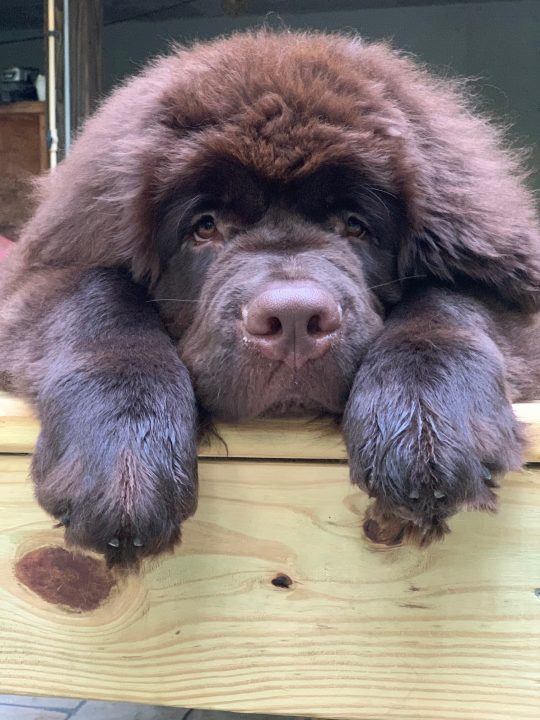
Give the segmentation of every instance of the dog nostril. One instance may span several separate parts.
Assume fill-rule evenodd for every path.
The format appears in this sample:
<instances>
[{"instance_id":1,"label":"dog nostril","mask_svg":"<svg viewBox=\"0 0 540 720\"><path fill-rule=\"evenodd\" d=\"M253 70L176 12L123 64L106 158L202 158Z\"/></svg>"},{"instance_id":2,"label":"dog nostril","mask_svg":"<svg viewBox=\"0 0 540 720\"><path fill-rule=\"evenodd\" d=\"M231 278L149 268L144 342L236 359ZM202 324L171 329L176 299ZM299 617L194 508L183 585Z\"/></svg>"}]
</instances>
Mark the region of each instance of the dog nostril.
<instances>
[{"instance_id":1,"label":"dog nostril","mask_svg":"<svg viewBox=\"0 0 540 720\"><path fill-rule=\"evenodd\" d=\"M268 331L266 334L270 336L279 334L282 330L282 324L278 317L273 316L268 318Z\"/></svg>"},{"instance_id":2,"label":"dog nostril","mask_svg":"<svg viewBox=\"0 0 540 720\"><path fill-rule=\"evenodd\" d=\"M307 327L307 333L310 335L320 334L321 330L321 319L320 315L316 314L316 315L311 316L308 322Z\"/></svg>"},{"instance_id":3,"label":"dog nostril","mask_svg":"<svg viewBox=\"0 0 540 720\"><path fill-rule=\"evenodd\" d=\"M341 307L327 290L314 282L300 282L284 281L269 284L263 291L253 297L242 309L244 339L251 347L270 359L282 361L295 370L301 367L309 360L314 360L322 357L334 342L334 335L341 325L342 315Z\"/></svg>"}]
</instances>

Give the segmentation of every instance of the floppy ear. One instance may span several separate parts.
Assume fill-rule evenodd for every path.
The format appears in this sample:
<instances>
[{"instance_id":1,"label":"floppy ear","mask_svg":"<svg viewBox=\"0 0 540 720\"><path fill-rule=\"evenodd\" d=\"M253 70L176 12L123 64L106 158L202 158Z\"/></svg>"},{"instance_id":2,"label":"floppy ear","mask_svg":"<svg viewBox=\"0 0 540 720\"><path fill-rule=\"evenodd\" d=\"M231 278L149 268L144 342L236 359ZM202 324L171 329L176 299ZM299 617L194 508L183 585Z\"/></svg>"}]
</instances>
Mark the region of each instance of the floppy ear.
<instances>
[{"instance_id":1,"label":"floppy ear","mask_svg":"<svg viewBox=\"0 0 540 720\"><path fill-rule=\"evenodd\" d=\"M170 82L169 59L162 59L155 62L114 92L87 121L72 147L72 151L59 166L40 181L40 202L33 216L25 227L17 244L17 251L26 267L56 266L93 267L123 266L129 268L136 279L146 278L156 272L157 261L154 250L152 218L149 213L149 170L158 152L167 153L167 143L174 143L173 133L156 122L156 114L164 89Z\"/></svg>"},{"instance_id":2,"label":"floppy ear","mask_svg":"<svg viewBox=\"0 0 540 720\"><path fill-rule=\"evenodd\" d=\"M405 188L411 210L412 231L402 249L399 262L400 276L426 274L451 283L467 282L489 289L506 302L527 310L540 309L540 236L532 194L527 188L519 154L504 149L501 133L468 107L468 100L452 85L434 80L406 59L399 58L402 82L392 82L395 99L403 110L405 119L400 138L407 165L413 167Z\"/></svg>"}]
</instances>

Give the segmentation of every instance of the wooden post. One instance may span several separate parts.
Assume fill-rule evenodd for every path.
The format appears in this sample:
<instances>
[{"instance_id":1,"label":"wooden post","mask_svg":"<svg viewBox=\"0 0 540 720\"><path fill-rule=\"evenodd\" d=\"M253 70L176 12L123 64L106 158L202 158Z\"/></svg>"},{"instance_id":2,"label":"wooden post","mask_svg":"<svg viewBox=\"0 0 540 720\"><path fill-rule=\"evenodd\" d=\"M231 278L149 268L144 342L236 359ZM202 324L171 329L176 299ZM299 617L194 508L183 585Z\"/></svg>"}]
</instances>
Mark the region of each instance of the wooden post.
<instances>
[{"instance_id":1,"label":"wooden post","mask_svg":"<svg viewBox=\"0 0 540 720\"><path fill-rule=\"evenodd\" d=\"M56 119L58 135L58 161L64 157L65 134L64 121L64 82L63 59L63 52L64 40L62 32L63 26L63 10L64 0L55 0L55 24L57 35L57 41L55 57L56 89ZM47 72L51 72L48 67Z\"/></svg>"},{"instance_id":2,"label":"wooden post","mask_svg":"<svg viewBox=\"0 0 540 720\"><path fill-rule=\"evenodd\" d=\"M103 25L103 0L69 0L70 63L71 67L71 129L74 134L89 114L93 111L102 93L102 47ZM56 101L59 142L59 159L63 156L65 140L64 113L64 40L63 33L65 0L55 0L55 15L58 38L55 67L57 83L57 96ZM45 9L48 3L44 0Z\"/></svg>"},{"instance_id":3,"label":"wooden post","mask_svg":"<svg viewBox=\"0 0 540 720\"><path fill-rule=\"evenodd\" d=\"M71 94L72 128L75 132L85 119L94 109L102 93L102 47L103 25L103 0L70 0L71 72Z\"/></svg>"}]
</instances>

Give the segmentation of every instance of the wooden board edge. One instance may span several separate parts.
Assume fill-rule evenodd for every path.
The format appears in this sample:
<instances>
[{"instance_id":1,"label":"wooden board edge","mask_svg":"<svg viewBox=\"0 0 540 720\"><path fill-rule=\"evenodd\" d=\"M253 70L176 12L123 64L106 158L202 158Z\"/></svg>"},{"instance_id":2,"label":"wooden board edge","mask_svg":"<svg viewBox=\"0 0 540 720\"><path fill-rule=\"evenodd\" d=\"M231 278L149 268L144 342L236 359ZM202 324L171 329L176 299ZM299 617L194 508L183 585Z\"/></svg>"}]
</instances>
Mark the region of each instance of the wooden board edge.
<instances>
[{"instance_id":1,"label":"wooden board edge","mask_svg":"<svg viewBox=\"0 0 540 720\"><path fill-rule=\"evenodd\" d=\"M283 420L263 420L240 425L217 425L217 435L210 435L200 444L199 457L232 458L291 459L345 461L347 457L341 434L332 419L302 420ZM39 422L25 402L9 394L0 392L0 453L32 453L39 431ZM525 424L528 441L526 462L540 462L540 401L514 404L514 410L518 419Z\"/></svg>"}]
</instances>

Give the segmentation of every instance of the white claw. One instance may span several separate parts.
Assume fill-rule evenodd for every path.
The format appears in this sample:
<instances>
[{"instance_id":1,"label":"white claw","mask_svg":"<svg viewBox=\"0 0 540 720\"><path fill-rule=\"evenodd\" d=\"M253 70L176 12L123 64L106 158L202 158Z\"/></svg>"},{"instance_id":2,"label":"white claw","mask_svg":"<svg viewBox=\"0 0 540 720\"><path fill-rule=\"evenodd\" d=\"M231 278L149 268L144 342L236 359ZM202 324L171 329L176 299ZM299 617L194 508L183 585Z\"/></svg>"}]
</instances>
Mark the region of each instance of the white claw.
<instances>
[{"instance_id":1,"label":"white claw","mask_svg":"<svg viewBox=\"0 0 540 720\"><path fill-rule=\"evenodd\" d=\"M120 544L120 543L119 539L115 537L116 538L113 538L107 543L109 547L119 548Z\"/></svg>"},{"instance_id":2,"label":"white claw","mask_svg":"<svg viewBox=\"0 0 540 720\"><path fill-rule=\"evenodd\" d=\"M409 498L415 500L419 499L419 494L418 490L412 490L409 494Z\"/></svg>"},{"instance_id":3,"label":"white claw","mask_svg":"<svg viewBox=\"0 0 540 720\"><path fill-rule=\"evenodd\" d=\"M433 494L436 499L441 499L445 497L445 494L438 490L435 490Z\"/></svg>"},{"instance_id":4,"label":"white claw","mask_svg":"<svg viewBox=\"0 0 540 720\"><path fill-rule=\"evenodd\" d=\"M133 539L133 545L138 548L143 547L144 544L141 538L137 536Z\"/></svg>"}]
</instances>

